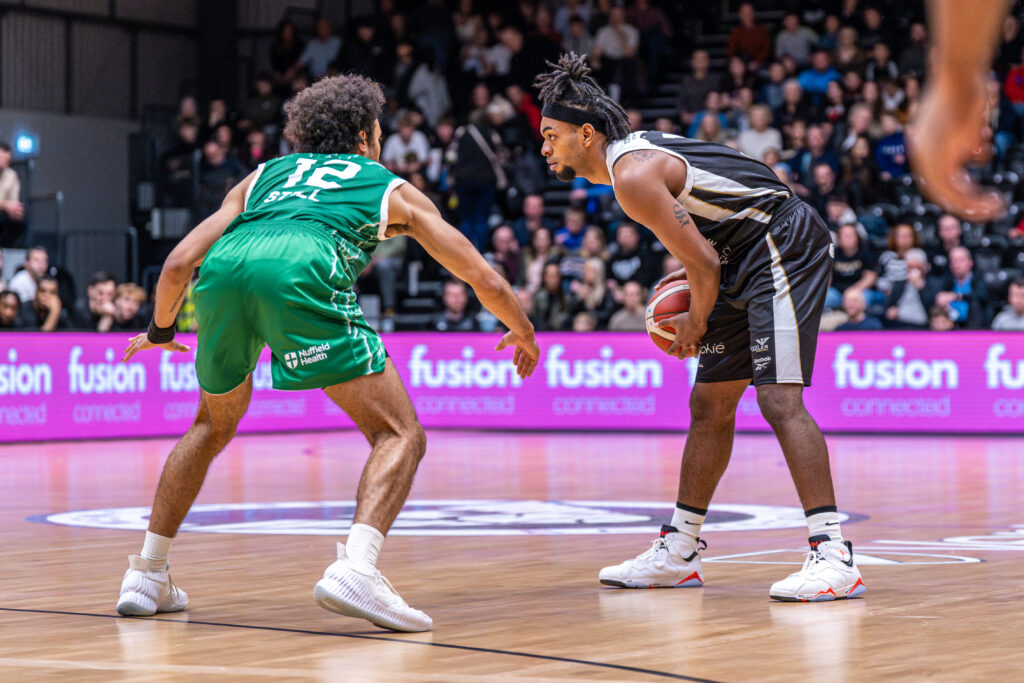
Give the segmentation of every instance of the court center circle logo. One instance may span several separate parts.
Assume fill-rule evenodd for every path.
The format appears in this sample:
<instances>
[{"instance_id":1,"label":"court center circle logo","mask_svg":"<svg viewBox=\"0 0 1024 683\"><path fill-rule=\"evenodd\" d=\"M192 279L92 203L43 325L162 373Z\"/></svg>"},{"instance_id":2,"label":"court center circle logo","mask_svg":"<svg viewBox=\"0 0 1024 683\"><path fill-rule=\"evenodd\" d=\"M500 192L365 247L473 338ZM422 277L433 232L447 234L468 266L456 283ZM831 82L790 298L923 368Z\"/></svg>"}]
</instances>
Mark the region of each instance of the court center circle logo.
<instances>
[{"instance_id":1,"label":"court center circle logo","mask_svg":"<svg viewBox=\"0 0 1024 683\"><path fill-rule=\"evenodd\" d=\"M672 511L665 502L499 500L417 500L407 502L388 535L395 536L484 536L649 534L655 532ZM194 505L181 527L182 531L210 533L307 535L337 536L347 534L356 508L354 501L302 501L270 503L206 504ZM709 511L702 532L746 531L797 528L807 525L801 508L769 505L718 504ZM104 529L145 530L149 521L150 507L127 507L63 512L29 518L33 521L72 526ZM842 521L858 521L866 517L855 513L839 513Z\"/></svg>"}]
</instances>

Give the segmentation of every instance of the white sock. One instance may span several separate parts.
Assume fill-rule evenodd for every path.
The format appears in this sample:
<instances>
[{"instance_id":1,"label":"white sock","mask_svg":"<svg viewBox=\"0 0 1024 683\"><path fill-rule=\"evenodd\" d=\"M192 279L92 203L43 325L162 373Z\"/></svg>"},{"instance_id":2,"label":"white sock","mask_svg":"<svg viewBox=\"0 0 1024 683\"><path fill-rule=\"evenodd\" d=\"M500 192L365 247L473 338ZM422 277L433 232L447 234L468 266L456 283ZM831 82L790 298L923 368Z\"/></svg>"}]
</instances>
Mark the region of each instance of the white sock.
<instances>
[{"instance_id":1,"label":"white sock","mask_svg":"<svg viewBox=\"0 0 1024 683\"><path fill-rule=\"evenodd\" d=\"M166 537L147 531L146 534L143 548L140 556L147 560L150 571L166 571L168 564L168 556L171 545L174 539Z\"/></svg>"},{"instance_id":2,"label":"white sock","mask_svg":"<svg viewBox=\"0 0 1024 683\"><path fill-rule=\"evenodd\" d=\"M671 526L677 529L684 539L686 544L691 551L696 549L700 530L706 516L706 510L703 515L690 509L683 509L676 504L671 522Z\"/></svg>"},{"instance_id":3,"label":"white sock","mask_svg":"<svg viewBox=\"0 0 1024 683\"><path fill-rule=\"evenodd\" d=\"M831 541L844 541L840 527L840 518L838 512L834 509L824 511L811 514L806 517L810 538L817 536L828 536Z\"/></svg>"},{"instance_id":4,"label":"white sock","mask_svg":"<svg viewBox=\"0 0 1024 683\"><path fill-rule=\"evenodd\" d=\"M384 535L376 529L366 524L357 523L352 525L345 548L347 558L355 565L357 569L371 571L375 568L384 539Z\"/></svg>"}]
</instances>

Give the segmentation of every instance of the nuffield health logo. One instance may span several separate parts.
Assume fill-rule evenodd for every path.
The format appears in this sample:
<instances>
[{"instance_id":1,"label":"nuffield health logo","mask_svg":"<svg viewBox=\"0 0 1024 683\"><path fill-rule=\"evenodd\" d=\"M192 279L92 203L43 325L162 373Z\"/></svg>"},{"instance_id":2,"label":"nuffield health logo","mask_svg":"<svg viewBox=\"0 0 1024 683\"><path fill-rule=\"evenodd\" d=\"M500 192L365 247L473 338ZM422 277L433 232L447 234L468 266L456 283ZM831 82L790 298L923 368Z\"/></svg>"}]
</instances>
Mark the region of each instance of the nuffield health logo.
<instances>
[{"instance_id":1,"label":"nuffield health logo","mask_svg":"<svg viewBox=\"0 0 1024 683\"><path fill-rule=\"evenodd\" d=\"M289 369L295 369L298 365L298 355L294 352L287 352L284 357L286 364Z\"/></svg>"}]
</instances>

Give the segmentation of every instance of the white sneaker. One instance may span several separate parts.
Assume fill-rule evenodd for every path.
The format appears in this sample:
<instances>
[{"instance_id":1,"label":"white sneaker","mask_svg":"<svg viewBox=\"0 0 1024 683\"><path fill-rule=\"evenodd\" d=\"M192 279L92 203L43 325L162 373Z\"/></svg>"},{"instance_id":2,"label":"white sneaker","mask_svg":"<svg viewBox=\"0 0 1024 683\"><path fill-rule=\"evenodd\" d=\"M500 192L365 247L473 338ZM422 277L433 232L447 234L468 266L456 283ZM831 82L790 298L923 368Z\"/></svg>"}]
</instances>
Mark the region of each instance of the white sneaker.
<instances>
[{"instance_id":1,"label":"white sneaker","mask_svg":"<svg viewBox=\"0 0 1024 683\"><path fill-rule=\"evenodd\" d=\"M855 565L850 541L834 541L825 536L815 536L810 539L811 548L801 570L772 585L769 594L772 599L783 601L826 601L854 597L862 594L867 590L859 571Z\"/></svg>"},{"instance_id":2,"label":"white sneaker","mask_svg":"<svg viewBox=\"0 0 1024 683\"><path fill-rule=\"evenodd\" d=\"M119 614L127 616L150 616L160 612L175 612L184 610L188 605L188 595L173 583L168 571L149 571L147 559L133 554L129 559L129 568L126 572L122 583L116 609Z\"/></svg>"},{"instance_id":3,"label":"white sneaker","mask_svg":"<svg viewBox=\"0 0 1024 683\"><path fill-rule=\"evenodd\" d=\"M401 597L386 578L376 568L369 573L358 570L347 560L344 545L338 542L338 559L326 569L323 578L315 585L314 600L323 608L342 615L365 619L377 626L397 631L414 632L428 631L432 629L432 619L423 612L410 607Z\"/></svg>"},{"instance_id":4,"label":"white sneaker","mask_svg":"<svg viewBox=\"0 0 1024 683\"><path fill-rule=\"evenodd\" d=\"M626 588L685 587L698 587L703 585L702 568L698 548L688 552L689 546L683 543L684 536L674 527L663 524L660 537L652 543L652 547L635 558L617 565L603 568L599 574L599 579L602 584ZM698 544L708 547L705 542L698 538Z\"/></svg>"}]
</instances>

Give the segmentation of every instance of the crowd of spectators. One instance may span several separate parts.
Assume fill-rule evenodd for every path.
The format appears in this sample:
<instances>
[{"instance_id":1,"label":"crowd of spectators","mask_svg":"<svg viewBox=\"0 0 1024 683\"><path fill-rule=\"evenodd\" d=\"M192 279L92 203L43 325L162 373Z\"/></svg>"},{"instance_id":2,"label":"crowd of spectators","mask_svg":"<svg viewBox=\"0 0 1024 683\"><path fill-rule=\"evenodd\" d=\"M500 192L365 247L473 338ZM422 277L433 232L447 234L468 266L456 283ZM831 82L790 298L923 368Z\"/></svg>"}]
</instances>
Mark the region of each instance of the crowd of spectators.
<instances>
[{"instance_id":1,"label":"crowd of spectators","mask_svg":"<svg viewBox=\"0 0 1024 683\"><path fill-rule=\"evenodd\" d=\"M563 50L587 53L600 83L626 106L633 130L654 129L729 145L764 163L823 216L837 239L835 273L826 298L825 329L1022 328L1024 245L1018 216L985 226L966 224L920 199L909 176L902 128L913 118L926 70L927 36L921 3L850 0L779 1L766 21L752 3L742 3L721 52L694 48L694 28L673 22L670 4L651 1L568 0L507 3L380 0L376 12L337 28L321 17L308 33L282 19L246 101L200 101L183 95L162 163L164 203L192 207L201 216L214 210L229 187L264 160L292 151L282 133L282 103L318 77L356 71L382 82L387 100L380 122L385 136L381 162L426 193L446 216L516 288L521 302L539 330L644 329L643 308L651 286L679 265L644 228L627 220L607 188L578 179L562 193L548 189L549 174L539 153L539 108L531 82ZM429 262L414 242L399 237L382 244L357 287L379 297L384 322L401 309L411 263L420 279L439 281L437 316L419 326L441 330L491 329L496 322L478 307L465 287ZM1007 18L989 86L992 156L980 172L1024 175L1021 137L1024 120L1024 36L1016 13ZM96 281L89 286L88 308L98 329L108 318L109 296L92 296ZM22 297L46 325L52 309ZM680 76L673 65L689 65Z\"/></svg>"},{"instance_id":2,"label":"crowd of spectators","mask_svg":"<svg viewBox=\"0 0 1024 683\"><path fill-rule=\"evenodd\" d=\"M44 247L36 246L26 250L23 265L8 282L0 281L0 330L15 330L48 332L69 330L103 332L120 331L138 332L147 326L150 314L147 293L140 285L130 282L118 283L113 275L105 271L98 271L92 274L87 286L85 296L75 298L73 284L64 272L51 265L48 252ZM0 270L3 265L3 251L0 251Z\"/></svg>"}]
</instances>

